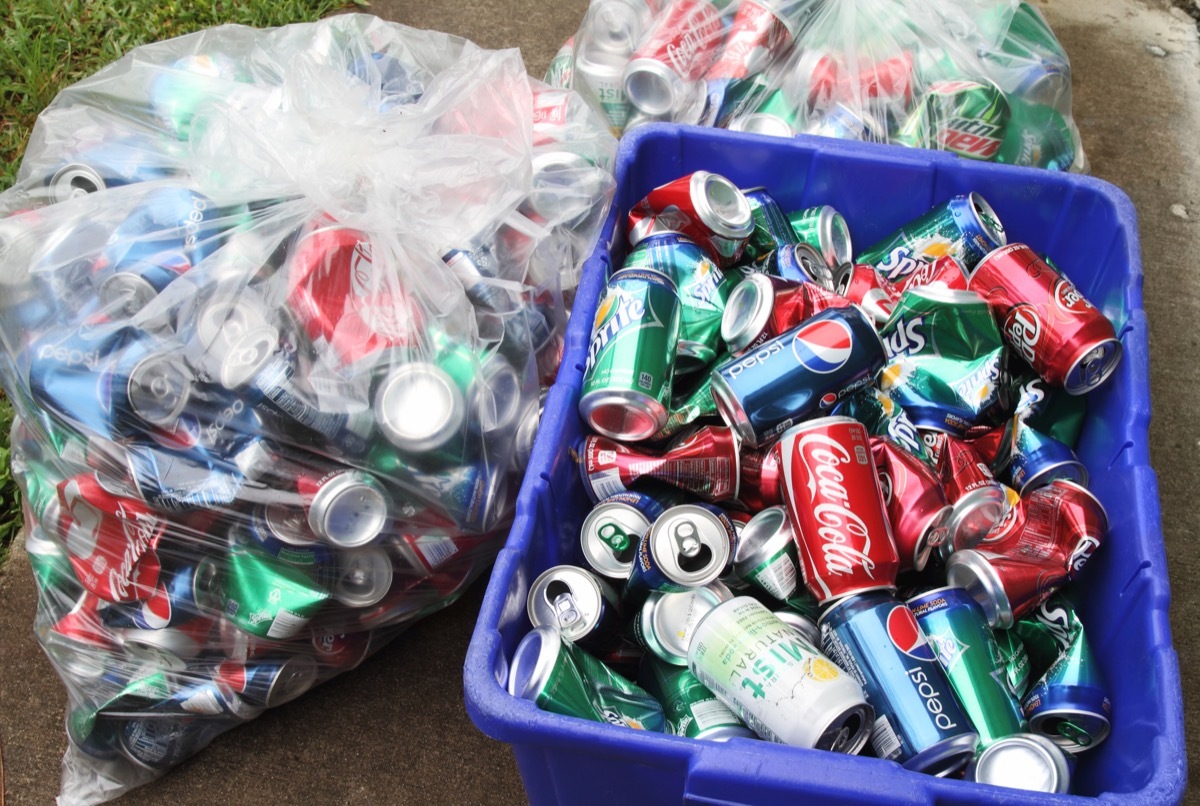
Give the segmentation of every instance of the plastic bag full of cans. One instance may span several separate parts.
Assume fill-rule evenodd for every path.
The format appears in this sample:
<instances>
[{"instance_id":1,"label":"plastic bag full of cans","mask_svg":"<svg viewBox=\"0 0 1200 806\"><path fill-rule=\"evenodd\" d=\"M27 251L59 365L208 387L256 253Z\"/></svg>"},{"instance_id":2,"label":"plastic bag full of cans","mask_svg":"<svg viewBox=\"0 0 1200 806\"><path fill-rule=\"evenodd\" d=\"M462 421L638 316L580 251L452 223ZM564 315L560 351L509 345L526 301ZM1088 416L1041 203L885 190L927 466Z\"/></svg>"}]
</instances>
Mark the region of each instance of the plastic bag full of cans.
<instances>
[{"instance_id":1,"label":"plastic bag full of cans","mask_svg":"<svg viewBox=\"0 0 1200 806\"><path fill-rule=\"evenodd\" d=\"M1086 163L1071 111L1070 64L1066 54L1037 7L1022 0L990 0L919 2L912 0L591 0L578 32L564 46L548 72L547 82L575 88L603 112L616 134L647 122L667 120L789 137L801 133L946 150L969 158L1061 170L1086 171Z\"/></svg>"},{"instance_id":2,"label":"plastic bag full of cans","mask_svg":"<svg viewBox=\"0 0 1200 806\"><path fill-rule=\"evenodd\" d=\"M36 634L69 690L63 794L69 802L110 798L190 756L215 736L357 664L415 620L453 602L501 547L539 418L540 392L556 375L569 301L611 195L615 140L578 94L529 80L516 51L488 52L462 39L345 15L316 24L268 30L228 27L144 47L62 93L40 118L16 186L0 197L0 330L4 342L3 384L19 415L12 436L14 470L25 495L27 544L40 587Z\"/></svg>"},{"instance_id":3,"label":"plastic bag full of cans","mask_svg":"<svg viewBox=\"0 0 1200 806\"><path fill-rule=\"evenodd\" d=\"M746 737L892 760L915 772L1052 792L1067 792L1076 758L1108 736L1112 707L1078 614L1064 595L1104 540L1109 523L1073 450L1083 421L1085 394L1106 382L1122 356L1112 324L1044 257L1009 237L988 202L976 193L950 198L876 244L856 249L844 218L830 206L784 211L765 189L741 190L720 175L699 171L651 191L628 215L628 254L599 301L578 408L591 431L575 449L583 486L594 504L582 525L577 564L551 567L531 584L527 604L534 631L519 645L508 676L509 691L556 712L700 739Z\"/></svg>"}]
</instances>

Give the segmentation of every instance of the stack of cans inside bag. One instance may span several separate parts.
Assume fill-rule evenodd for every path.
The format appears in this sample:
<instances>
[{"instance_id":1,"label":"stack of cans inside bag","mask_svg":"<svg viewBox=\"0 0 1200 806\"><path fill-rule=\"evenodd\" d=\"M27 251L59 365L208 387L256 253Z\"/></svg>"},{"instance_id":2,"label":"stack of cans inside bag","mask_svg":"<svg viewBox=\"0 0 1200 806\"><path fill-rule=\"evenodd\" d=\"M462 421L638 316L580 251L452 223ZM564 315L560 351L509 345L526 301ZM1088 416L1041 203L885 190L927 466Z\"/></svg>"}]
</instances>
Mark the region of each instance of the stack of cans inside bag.
<instances>
[{"instance_id":1,"label":"stack of cans inside bag","mask_svg":"<svg viewBox=\"0 0 1200 806\"><path fill-rule=\"evenodd\" d=\"M71 742L63 789L76 799L107 797L179 762L221 733L356 665L416 620L453 602L488 566L503 542L539 419L541 391L553 382L562 353L562 332L578 271L611 196L614 139L578 95L526 80L516 52L485 52L463 40L358 17L265 32L237 28L153 46L87 84L67 90L43 117L17 186L1 196L0 245L5 388L13 402L12 463L26 502L26 543L39 587L37 636L68 689L67 729ZM278 193L249 129L225 138L222 127L253 113L298 135L291 145L329 154L301 114L346 99L312 96L314 79L346 88L350 112L372 122L379 163L354 176L307 174L336 191L379 190L346 216L385 222L383 228L353 226L301 192ZM425 243L403 228L405 209L388 207L398 191L414 193L412 216L445 204L463 215L456 241ZM462 180L492 175L477 153L512 166L511 204L482 221ZM423 161L404 187L367 182L392 165L405 170L423 136L448 162ZM472 81L508 115L479 119ZM388 140L386 125L424 126L417 139ZM307 171L306 154L280 154L282 169ZM226 117L224 104L247 93L255 100ZM294 91L313 108L271 105ZM357 129L335 131L337 151ZM451 76L458 58L471 60L471 69ZM267 154L285 147L270 133Z\"/></svg>"},{"instance_id":2,"label":"stack of cans inside bag","mask_svg":"<svg viewBox=\"0 0 1200 806\"><path fill-rule=\"evenodd\" d=\"M828 205L786 212L765 189L740 189L720 175L699 171L651 191L629 214L626 263L611 275L599 304L578 408L592 432L575 449L584 487L594 504L581 529L578 565L550 568L531 584L527 608L534 630L517 649L508 688L549 710L703 739L748 737L845 753L868 752L918 772L1066 793L1075 756L1099 745L1109 732L1111 707L1078 615L1063 594L1107 535L1107 519L1072 448L1083 425L1085 394L1107 381L1122 355L1112 325L1046 257L1009 238L988 203L977 193L949 198L855 258L846 221Z\"/></svg>"},{"instance_id":3,"label":"stack of cans inside bag","mask_svg":"<svg viewBox=\"0 0 1200 806\"><path fill-rule=\"evenodd\" d=\"M1082 170L1085 164L1071 110L1069 58L1039 11L1029 2L986 0L968 6L944 0L591 0L580 28L551 65L546 81L576 88L604 113L616 134L652 121L673 121L790 137L802 133L947 150L969 158L1063 170Z\"/></svg>"}]
</instances>

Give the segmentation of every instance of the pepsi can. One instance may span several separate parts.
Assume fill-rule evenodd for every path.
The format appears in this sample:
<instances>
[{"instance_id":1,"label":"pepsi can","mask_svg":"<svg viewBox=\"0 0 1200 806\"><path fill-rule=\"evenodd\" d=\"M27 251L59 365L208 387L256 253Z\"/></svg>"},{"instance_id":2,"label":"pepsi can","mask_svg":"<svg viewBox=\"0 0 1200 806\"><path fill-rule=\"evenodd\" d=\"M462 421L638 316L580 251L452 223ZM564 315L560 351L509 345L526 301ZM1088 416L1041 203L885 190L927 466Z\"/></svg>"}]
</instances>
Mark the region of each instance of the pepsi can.
<instances>
[{"instance_id":1,"label":"pepsi can","mask_svg":"<svg viewBox=\"0 0 1200 806\"><path fill-rule=\"evenodd\" d=\"M908 607L888 591L870 591L842 599L819 618L823 652L862 684L876 717L870 740L879 758L898 761L907 769L942 777L960 772L973 757L979 736L962 710L929 642Z\"/></svg>"},{"instance_id":2,"label":"pepsi can","mask_svg":"<svg viewBox=\"0 0 1200 806\"><path fill-rule=\"evenodd\" d=\"M756 349L717 367L712 374L712 393L721 416L744 442L755 447L761 446L799 422L828 411L843 398L859 388L870 384L885 362L885 349L871 321L856 307L827 310L761 345Z\"/></svg>"},{"instance_id":3,"label":"pepsi can","mask_svg":"<svg viewBox=\"0 0 1200 806\"><path fill-rule=\"evenodd\" d=\"M200 615L200 609L197 603L197 590L204 590L213 580L197 577L199 568L189 565L178 569L173 574L161 576L153 594L143 601L110 605L102 611L102 620L107 627L121 629L158 630L178 626ZM210 574L216 569L215 565L205 566Z\"/></svg>"}]
</instances>

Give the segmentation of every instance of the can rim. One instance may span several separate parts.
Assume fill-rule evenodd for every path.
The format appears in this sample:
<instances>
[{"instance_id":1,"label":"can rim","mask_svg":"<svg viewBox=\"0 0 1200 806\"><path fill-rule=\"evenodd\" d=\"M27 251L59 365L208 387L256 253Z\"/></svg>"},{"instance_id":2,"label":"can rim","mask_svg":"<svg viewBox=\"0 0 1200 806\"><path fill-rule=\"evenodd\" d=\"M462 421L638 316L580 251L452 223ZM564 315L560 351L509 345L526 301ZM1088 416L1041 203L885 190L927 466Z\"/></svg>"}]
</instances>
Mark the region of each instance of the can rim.
<instances>
[{"instance_id":1,"label":"can rim","mask_svg":"<svg viewBox=\"0 0 1200 806\"><path fill-rule=\"evenodd\" d=\"M725 526L714 512L706 507L696 504L681 504L667 509L653 523L645 538L650 553L661 574L674 583L691 587L701 587L717 579L729 561L730 543ZM705 529L697 524L696 536L702 546L708 548L713 557L702 570L688 571L680 567L677 552L659 553L659 544L670 538L667 528L683 515L707 525L713 534L720 529L720 539L704 539Z\"/></svg>"},{"instance_id":2,"label":"can rim","mask_svg":"<svg viewBox=\"0 0 1200 806\"><path fill-rule=\"evenodd\" d=\"M596 541L588 538L595 523L602 518L612 518L620 522L620 519L613 514L612 510L628 514L631 519L635 517L645 524L639 531L639 537L650 529L651 522L645 515L635 508L621 502L601 501L590 509L582 524L580 532L580 545L585 560L597 573L616 579L628 579L633 567L633 558L626 562L620 561L615 552L609 550L598 552L595 545Z\"/></svg>"},{"instance_id":3,"label":"can rim","mask_svg":"<svg viewBox=\"0 0 1200 806\"><path fill-rule=\"evenodd\" d=\"M762 447L747 414L731 387L720 372L719 368L715 368L711 375L710 389L716 406L724 421L743 442L752 447Z\"/></svg>"},{"instance_id":4,"label":"can rim","mask_svg":"<svg viewBox=\"0 0 1200 806\"><path fill-rule=\"evenodd\" d=\"M824 290L836 293L836 284L832 268L828 265L828 261L821 251L809 243L802 241L794 244L789 244L784 248L791 249L793 256L793 260L806 269L804 273L808 280ZM801 253L808 259L805 263L797 253ZM806 270L809 268L813 269L813 271Z\"/></svg>"},{"instance_id":5,"label":"can rim","mask_svg":"<svg viewBox=\"0 0 1200 806\"><path fill-rule=\"evenodd\" d=\"M451 439L461 426L465 418L466 403L462 392L447 372L436 365L424 362L411 362L391 367L374 392L374 408L379 429L392 444L401 449L418 452L436 449ZM427 381L420 410L437 413L435 406L440 403L444 410L442 417L434 422L422 417L425 428L420 431L402 426L393 420L391 404L398 392L403 403L406 393L421 392L421 388L412 384L415 375ZM428 399L429 394L438 394L438 399Z\"/></svg>"},{"instance_id":6,"label":"can rim","mask_svg":"<svg viewBox=\"0 0 1200 806\"><path fill-rule=\"evenodd\" d=\"M1078 459L1068 459L1050 465L1041 469L1031 477L1020 487L1019 494L1023 497L1028 493L1045 486L1054 481L1064 481L1071 482L1085 489L1089 477L1087 469ZM1058 477L1047 479L1046 476L1070 467L1077 469L1074 477L1070 478Z\"/></svg>"},{"instance_id":7,"label":"can rim","mask_svg":"<svg viewBox=\"0 0 1200 806\"><path fill-rule=\"evenodd\" d=\"M947 580L951 586L964 588L981 606L990 626L1002 629L1010 628L1014 622L1014 616L1010 601L998 574L982 553L973 549L953 552L946 564Z\"/></svg>"},{"instance_id":8,"label":"can rim","mask_svg":"<svg viewBox=\"0 0 1200 806\"><path fill-rule=\"evenodd\" d=\"M536 627L527 634L516 647L510 664L505 688L512 697L536 701L550 677L563 648L562 640L557 631L549 627Z\"/></svg>"},{"instance_id":9,"label":"can rim","mask_svg":"<svg viewBox=\"0 0 1200 806\"><path fill-rule=\"evenodd\" d=\"M330 479L318 490L309 507L308 516L309 525L317 535L342 548L353 548L372 542L382 531L388 516L388 499L381 486L370 474L360 470L348 469ZM370 517L362 520L360 525L349 535L340 535L331 530L329 521L339 500L348 493L353 492L356 488L361 490L364 496L362 504L371 508Z\"/></svg>"},{"instance_id":10,"label":"can rim","mask_svg":"<svg viewBox=\"0 0 1200 806\"><path fill-rule=\"evenodd\" d=\"M734 119L729 126L730 130L748 133L789 138L796 135L795 129L782 117L770 113L756 112L747 116Z\"/></svg>"},{"instance_id":11,"label":"can rim","mask_svg":"<svg viewBox=\"0 0 1200 806\"><path fill-rule=\"evenodd\" d=\"M947 524L950 531L950 536L945 545L950 547L951 552L974 548L981 543L986 531L972 545L966 545L966 540L976 533L966 533L970 521L978 515L985 508L999 508L1001 512L1000 517L992 519L993 524L999 520L1003 513L1007 500L1007 496L998 484L988 484L967 492L952 504L954 510ZM984 512L983 517L989 517Z\"/></svg>"},{"instance_id":12,"label":"can rim","mask_svg":"<svg viewBox=\"0 0 1200 806\"><path fill-rule=\"evenodd\" d=\"M588 635L601 621L603 603L607 598L595 575L582 568L570 565L557 565L543 571L531 584L526 600L526 614L534 627L547 627L556 630L562 640L574 642ZM581 611L582 618L574 625L563 627L549 608L549 600L545 595L550 584L556 581L564 582L582 605ZM571 581L564 581L562 577L568 577Z\"/></svg>"},{"instance_id":13,"label":"can rim","mask_svg":"<svg viewBox=\"0 0 1200 806\"><path fill-rule=\"evenodd\" d=\"M334 599L345 606L353 608L362 608L369 607L383 600L390 590L394 577L394 567L390 556L383 546L363 546L349 550L338 551L336 577L331 592ZM345 572L353 568L351 562L359 563L365 559L369 569L369 577L372 585L357 596L345 589L343 583Z\"/></svg>"},{"instance_id":14,"label":"can rim","mask_svg":"<svg viewBox=\"0 0 1200 806\"><path fill-rule=\"evenodd\" d=\"M1070 771L1067 759L1062 749L1041 735L1032 733L1017 733L997 739L980 753L978 757L970 766L968 773L970 779L982 783L1005 785L1011 783L1011 779L991 780L987 775L987 769L994 756L1004 753L1014 746L1020 746L1035 753L1039 757L1047 762L1053 775L1054 786L1053 793L1065 794L1069 789ZM980 769L984 769L984 778L980 780L979 773Z\"/></svg>"},{"instance_id":15,"label":"can rim","mask_svg":"<svg viewBox=\"0 0 1200 806\"><path fill-rule=\"evenodd\" d=\"M86 195L105 190L108 186L98 171L85 163L73 162L63 166L55 172L48 183L55 201L61 203L82 195ZM91 190L78 187L74 184L77 179L84 179L93 186Z\"/></svg>"},{"instance_id":16,"label":"can rim","mask_svg":"<svg viewBox=\"0 0 1200 806\"><path fill-rule=\"evenodd\" d=\"M1111 732L1111 721L1101 713L1066 707L1044 710L1028 718L1029 731L1043 737L1064 751L1078 752L1093 749L1105 741ZM1090 729L1087 734L1094 737L1089 745L1083 745L1057 733L1052 735L1042 729L1043 724L1050 719L1070 719L1077 722L1079 717L1087 718L1089 728L1094 726L1099 729L1094 736Z\"/></svg>"},{"instance_id":17,"label":"can rim","mask_svg":"<svg viewBox=\"0 0 1200 806\"><path fill-rule=\"evenodd\" d=\"M934 549L948 542L953 535L949 530L949 524L953 516L954 509L952 505L947 504L929 517L914 548L913 557L913 566L915 571L920 572L924 570ZM942 529L945 533L941 541L934 543L930 542L932 534Z\"/></svg>"},{"instance_id":18,"label":"can rim","mask_svg":"<svg viewBox=\"0 0 1200 806\"><path fill-rule=\"evenodd\" d=\"M992 242L1000 246L1007 244L1007 234L1002 222L988 202L977 191L973 191L968 195L969 208L981 232Z\"/></svg>"},{"instance_id":19,"label":"can rim","mask_svg":"<svg viewBox=\"0 0 1200 806\"><path fill-rule=\"evenodd\" d=\"M639 442L647 439L663 428L670 413L660 401L644 393L633 390L609 389L599 389L588 393L581 397L578 406L579 412L590 428L601 436L621 442ZM596 412L607 407L618 407L624 414L622 422L628 424L631 419L629 415L632 410L638 416L638 420L648 424L635 430L627 428L623 431L614 431L597 422L594 418ZM640 404L640 409L636 408L634 404Z\"/></svg>"},{"instance_id":20,"label":"can rim","mask_svg":"<svg viewBox=\"0 0 1200 806\"><path fill-rule=\"evenodd\" d=\"M279 661L281 667L273 679L263 700L263 705L267 708L273 708L297 699L311 689L316 680L318 669L316 660L310 654L293 654ZM299 671L293 667L298 664L303 668ZM289 673L285 681L285 672Z\"/></svg>"},{"instance_id":21,"label":"can rim","mask_svg":"<svg viewBox=\"0 0 1200 806\"><path fill-rule=\"evenodd\" d=\"M1103 385L1116 370L1123 355L1123 344L1114 336L1089 345L1079 351L1064 377L1063 389L1069 394L1076 396L1085 394ZM1106 361L1095 381L1089 384L1071 382L1082 369L1082 365L1090 354L1101 348L1105 349L1106 354L1101 360Z\"/></svg>"},{"instance_id":22,"label":"can rim","mask_svg":"<svg viewBox=\"0 0 1200 806\"><path fill-rule=\"evenodd\" d=\"M753 214L744 193L730 180L722 175L701 170L693 173L689 182L689 187L691 202L702 223L716 235L737 239L748 237L754 230ZM722 209L732 207L726 216L714 203L714 196Z\"/></svg>"},{"instance_id":23,"label":"can rim","mask_svg":"<svg viewBox=\"0 0 1200 806\"><path fill-rule=\"evenodd\" d=\"M973 759L979 738L976 732L970 731L949 737L925 749L902 763L903 769L943 778L962 770Z\"/></svg>"},{"instance_id":24,"label":"can rim","mask_svg":"<svg viewBox=\"0 0 1200 806\"><path fill-rule=\"evenodd\" d=\"M649 115L664 115L674 110L680 100L684 82L678 75L664 64L654 59L642 57L629 60L621 74L621 82L628 102L638 110Z\"/></svg>"},{"instance_id":25,"label":"can rim","mask_svg":"<svg viewBox=\"0 0 1200 806\"><path fill-rule=\"evenodd\" d=\"M774 286L768 276L757 272L750 275L737 284L729 294L722 317L720 333L732 353L741 353L760 335L764 333L773 310ZM743 301L748 296L750 301Z\"/></svg>"},{"instance_id":26,"label":"can rim","mask_svg":"<svg viewBox=\"0 0 1200 806\"><path fill-rule=\"evenodd\" d=\"M792 540L793 536L786 509L779 504L761 510L745 523L740 533L737 548L733 556L734 573L740 578L744 577L743 571L749 570L757 566L765 557Z\"/></svg>"}]
</instances>

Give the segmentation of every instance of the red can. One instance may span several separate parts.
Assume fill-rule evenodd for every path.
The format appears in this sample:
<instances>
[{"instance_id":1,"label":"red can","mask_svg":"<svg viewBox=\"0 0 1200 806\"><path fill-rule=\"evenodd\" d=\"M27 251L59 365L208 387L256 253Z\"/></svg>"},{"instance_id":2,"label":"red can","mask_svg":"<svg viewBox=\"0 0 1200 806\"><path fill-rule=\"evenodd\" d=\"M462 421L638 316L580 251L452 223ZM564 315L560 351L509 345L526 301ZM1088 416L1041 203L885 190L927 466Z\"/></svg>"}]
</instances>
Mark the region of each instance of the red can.
<instances>
[{"instance_id":1,"label":"red can","mask_svg":"<svg viewBox=\"0 0 1200 806\"><path fill-rule=\"evenodd\" d=\"M95 473L83 473L64 480L57 487L68 558L82 586L100 598L112 602L141 601L153 595L158 581L160 567L155 548L166 527L166 522L139 500L122 496L104 488Z\"/></svg>"},{"instance_id":2,"label":"red can","mask_svg":"<svg viewBox=\"0 0 1200 806\"><path fill-rule=\"evenodd\" d=\"M941 439L941 446L936 463L938 473L947 497L953 506L953 514L948 524L948 550L955 551L972 548L979 544L1005 513L1008 507L1006 494L1003 486L996 482L988 466L971 446L959 439L946 434L937 434Z\"/></svg>"},{"instance_id":3,"label":"red can","mask_svg":"<svg viewBox=\"0 0 1200 806\"><path fill-rule=\"evenodd\" d=\"M423 318L418 307L401 286L398 272L382 265L377 266L371 243L364 233L339 226L330 219L313 224L291 251L288 268L289 304L313 343L319 348L328 344L345 364L353 364L386 348L414 345L423 328Z\"/></svg>"},{"instance_id":4,"label":"red can","mask_svg":"<svg viewBox=\"0 0 1200 806\"><path fill-rule=\"evenodd\" d=\"M697 242L721 268L728 268L739 258L754 225L749 203L736 185L724 177L705 171L697 171L653 190L630 211L628 219L631 246L649 232L669 230L682 233Z\"/></svg>"},{"instance_id":5,"label":"red can","mask_svg":"<svg viewBox=\"0 0 1200 806\"><path fill-rule=\"evenodd\" d=\"M995 249L978 263L967 286L986 299L996 315L1007 343L1047 382L1062 387L1070 394L1083 394L1101 385L1114 372L1122 353L1122 344L1117 340L1112 323L1083 296L1070 280L1043 261L1028 245L1017 243Z\"/></svg>"},{"instance_id":6,"label":"red can","mask_svg":"<svg viewBox=\"0 0 1200 806\"><path fill-rule=\"evenodd\" d=\"M892 287L901 295L906 289L940 284L951 290L967 290L967 273L959 260L952 255L947 254L935 259L932 263L919 262L913 272L899 279Z\"/></svg>"},{"instance_id":7,"label":"red can","mask_svg":"<svg viewBox=\"0 0 1200 806\"><path fill-rule=\"evenodd\" d=\"M923 571L932 551L940 547L948 537L947 524L953 513L939 479L932 469L889 437L870 437L870 443L888 516L899 557L900 571Z\"/></svg>"},{"instance_id":8,"label":"red can","mask_svg":"<svg viewBox=\"0 0 1200 806\"><path fill-rule=\"evenodd\" d=\"M907 108L911 100L915 78L913 59L910 53L904 52L899 55L871 64L863 66L858 75L852 78L843 72L836 91L838 98L854 107L862 107L865 99L881 99L885 102L897 104Z\"/></svg>"},{"instance_id":9,"label":"red can","mask_svg":"<svg viewBox=\"0 0 1200 806\"><path fill-rule=\"evenodd\" d=\"M1011 629L1016 621L1032 611L1070 580L1064 569L979 549L968 549L951 555L947 563L947 582L952 587L962 587L980 603L991 626L1000 629Z\"/></svg>"},{"instance_id":10,"label":"red can","mask_svg":"<svg viewBox=\"0 0 1200 806\"><path fill-rule=\"evenodd\" d=\"M761 73L779 56L791 48L794 39L796 22L782 18L771 4L748 0L743 0L737 9L720 55L704 76L706 80L741 79Z\"/></svg>"},{"instance_id":11,"label":"red can","mask_svg":"<svg viewBox=\"0 0 1200 806\"><path fill-rule=\"evenodd\" d=\"M836 293L857 305L878 325L885 323L890 317L895 304L899 301L901 295L891 283L884 279L874 267L864 264L854 264L846 267L836 281Z\"/></svg>"},{"instance_id":12,"label":"red can","mask_svg":"<svg viewBox=\"0 0 1200 806\"><path fill-rule=\"evenodd\" d=\"M688 95L689 85L702 77L715 58L723 38L723 29L720 11L709 0L674 0L655 19L625 68L623 79L626 95L632 105L648 115L665 116L682 108Z\"/></svg>"},{"instance_id":13,"label":"red can","mask_svg":"<svg viewBox=\"0 0 1200 806\"><path fill-rule=\"evenodd\" d=\"M735 287L727 300L721 323L721 336L735 356L744 354L826 309L850 307L850 301L811 282L802 282L756 273L746 278Z\"/></svg>"},{"instance_id":14,"label":"red can","mask_svg":"<svg viewBox=\"0 0 1200 806\"><path fill-rule=\"evenodd\" d=\"M968 442L983 461L990 464L994 462L1005 440L1006 432L1006 426L998 426L985 431L977 436L972 436L968 432Z\"/></svg>"},{"instance_id":15,"label":"red can","mask_svg":"<svg viewBox=\"0 0 1200 806\"><path fill-rule=\"evenodd\" d=\"M797 538L804 579L809 589L822 605L865 590L894 589L900 564L865 426L849 417L819 418L790 428L781 439L783 490L791 525Z\"/></svg>"},{"instance_id":16,"label":"red can","mask_svg":"<svg viewBox=\"0 0 1200 806\"><path fill-rule=\"evenodd\" d=\"M741 485L739 500L753 511L757 512L769 507L783 504L781 459L782 455L779 441L767 447L759 449L747 449L742 452L740 463Z\"/></svg>"},{"instance_id":17,"label":"red can","mask_svg":"<svg viewBox=\"0 0 1200 806\"><path fill-rule=\"evenodd\" d=\"M341 672L355 668L366 658L371 645L371 631L353 631L343 625L327 625L313 629L311 641L315 658L320 668Z\"/></svg>"},{"instance_id":18,"label":"red can","mask_svg":"<svg viewBox=\"0 0 1200 806\"><path fill-rule=\"evenodd\" d=\"M706 426L675 442L662 455L640 452L605 437L590 435L584 439L579 452L580 469L585 489L594 502L627 490L640 479L656 479L688 491L701 498L714 502L738 497L740 482L739 447L737 438L731 429L723 426Z\"/></svg>"}]
</instances>

